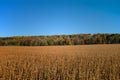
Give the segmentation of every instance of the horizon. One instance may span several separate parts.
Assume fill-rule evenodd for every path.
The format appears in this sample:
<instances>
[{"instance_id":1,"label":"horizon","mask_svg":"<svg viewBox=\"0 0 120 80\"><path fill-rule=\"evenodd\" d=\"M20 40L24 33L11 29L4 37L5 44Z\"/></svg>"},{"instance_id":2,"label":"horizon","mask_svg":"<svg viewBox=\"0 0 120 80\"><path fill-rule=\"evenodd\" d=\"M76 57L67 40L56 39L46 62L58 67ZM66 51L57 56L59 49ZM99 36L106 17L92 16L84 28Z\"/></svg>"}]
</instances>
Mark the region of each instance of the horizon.
<instances>
[{"instance_id":1,"label":"horizon","mask_svg":"<svg viewBox=\"0 0 120 80\"><path fill-rule=\"evenodd\" d=\"M47 35L22 35L10 36L0 36L0 38L15 37L33 37L46 36L58 36L67 35L65 36L72 35L80 35L84 34L82 35L86 34L84 35L88 34L92 35L99 34L119 34L120 36L120 33L76 33L74 34L59 34Z\"/></svg>"},{"instance_id":2,"label":"horizon","mask_svg":"<svg viewBox=\"0 0 120 80\"><path fill-rule=\"evenodd\" d=\"M7 0L3 1L0 1L0 12L1 10L0 17L0 37L22 36L37 36L41 35L45 36L50 35L63 35L82 34L89 34L106 33L110 33L116 34L116 33L120 34L120 4L119 6L120 1L114 0L105 0L107 1L101 0L93 0L89 1L85 0L60 0L56 1L54 0L48 1L50 0L42 0L38 1L30 0L31 1L24 0L20 0L16 1L12 0L11 1Z\"/></svg>"}]
</instances>

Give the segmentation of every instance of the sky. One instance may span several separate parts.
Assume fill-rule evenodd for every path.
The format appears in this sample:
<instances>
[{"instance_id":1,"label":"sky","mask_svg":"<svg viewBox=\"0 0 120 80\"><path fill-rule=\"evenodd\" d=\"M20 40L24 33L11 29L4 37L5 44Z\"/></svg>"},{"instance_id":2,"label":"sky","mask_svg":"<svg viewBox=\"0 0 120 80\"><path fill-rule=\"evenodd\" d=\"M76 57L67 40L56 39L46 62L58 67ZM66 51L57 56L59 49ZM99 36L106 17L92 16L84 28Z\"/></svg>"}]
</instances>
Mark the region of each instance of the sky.
<instances>
[{"instance_id":1,"label":"sky","mask_svg":"<svg viewBox=\"0 0 120 80\"><path fill-rule=\"evenodd\" d=\"M120 0L0 0L0 35L1 37L10 36L23 36L42 35L51 35L66 34L70 34L89 33L93 34L96 33L120 33Z\"/></svg>"}]
</instances>

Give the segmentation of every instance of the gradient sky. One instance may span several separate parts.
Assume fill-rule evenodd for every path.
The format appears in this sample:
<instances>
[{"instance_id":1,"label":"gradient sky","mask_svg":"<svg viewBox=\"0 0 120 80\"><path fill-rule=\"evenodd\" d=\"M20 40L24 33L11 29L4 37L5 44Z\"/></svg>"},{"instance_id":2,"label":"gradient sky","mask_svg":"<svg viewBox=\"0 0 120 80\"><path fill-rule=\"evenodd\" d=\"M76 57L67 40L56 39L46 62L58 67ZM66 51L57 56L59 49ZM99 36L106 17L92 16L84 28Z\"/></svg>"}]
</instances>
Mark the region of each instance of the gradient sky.
<instances>
[{"instance_id":1,"label":"gradient sky","mask_svg":"<svg viewBox=\"0 0 120 80\"><path fill-rule=\"evenodd\" d=\"M64 34L68 34L87 33L120 33L120 0L7 0L1 0L0 3L0 36L18 36L37 35L49 35Z\"/></svg>"}]
</instances>

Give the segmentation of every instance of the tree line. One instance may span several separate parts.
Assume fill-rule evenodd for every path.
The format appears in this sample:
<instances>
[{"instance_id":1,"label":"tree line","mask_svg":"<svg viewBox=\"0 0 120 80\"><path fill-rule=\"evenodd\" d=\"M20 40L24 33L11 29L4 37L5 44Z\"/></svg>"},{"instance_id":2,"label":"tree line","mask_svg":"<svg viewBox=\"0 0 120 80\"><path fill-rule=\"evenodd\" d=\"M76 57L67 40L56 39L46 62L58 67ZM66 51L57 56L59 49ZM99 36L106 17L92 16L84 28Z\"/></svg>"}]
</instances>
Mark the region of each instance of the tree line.
<instances>
[{"instance_id":1,"label":"tree line","mask_svg":"<svg viewBox=\"0 0 120 80\"><path fill-rule=\"evenodd\" d=\"M0 46L45 46L60 45L77 45L92 44L119 44L120 42L120 34L76 34L72 35L62 35L46 36L22 36L6 37L0 37Z\"/></svg>"}]
</instances>

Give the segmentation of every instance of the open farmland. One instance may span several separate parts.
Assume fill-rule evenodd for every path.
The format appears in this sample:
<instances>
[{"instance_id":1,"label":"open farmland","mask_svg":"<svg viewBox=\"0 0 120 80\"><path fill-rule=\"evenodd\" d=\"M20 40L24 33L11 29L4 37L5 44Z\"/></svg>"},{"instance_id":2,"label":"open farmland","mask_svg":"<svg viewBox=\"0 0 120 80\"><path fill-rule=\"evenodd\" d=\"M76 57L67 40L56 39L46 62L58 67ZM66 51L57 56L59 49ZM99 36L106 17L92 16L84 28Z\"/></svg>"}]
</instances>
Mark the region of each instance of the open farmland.
<instances>
[{"instance_id":1,"label":"open farmland","mask_svg":"<svg viewBox=\"0 0 120 80\"><path fill-rule=\"evenodd\" d=\"M118 44L114 45L90 45L70 46L49 46L33 47L29 47L11 46L1 46L0 49L0 80L120 80L120 45Z\"/></svg>"}]
</instances>

